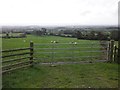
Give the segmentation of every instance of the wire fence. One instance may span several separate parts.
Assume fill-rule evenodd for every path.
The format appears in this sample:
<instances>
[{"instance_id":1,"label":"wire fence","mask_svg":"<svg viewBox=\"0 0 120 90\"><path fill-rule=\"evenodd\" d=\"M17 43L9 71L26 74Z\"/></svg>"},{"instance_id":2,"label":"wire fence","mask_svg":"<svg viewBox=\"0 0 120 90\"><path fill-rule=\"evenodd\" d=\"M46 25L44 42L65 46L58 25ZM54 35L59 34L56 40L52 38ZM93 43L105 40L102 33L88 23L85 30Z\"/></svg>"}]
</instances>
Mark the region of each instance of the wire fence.
<instances>
[{"instance_id":1,"label":"wire fence","mask_svg":"<svg viewBox=\"0 0 120 90\"><path fill-rule=\"evenodd\" d=\"M103 60L107 60L107 54L108 54L107 50L108 46L108 42L107 41L103 43L97 42L99 43L40 43L42 44L38 43L35 43L34 46L34 58L35 56L34 61L37 62L60 62L58 61L63 62L79 61L90 61Z\"/></svg>"},{"instance_id":2,"label":"wire fence","mask_svg":"<svg viewBox=\"0 0 120 90\"><path fill-rule=\"evenodd\" d=\"M4 73L21 68L28 67L28 66L32 66L36 63L45 64L59 64L76 63L95 62L103 62L107 61L112 62L119 62L118 59L119 54L118 53L119 48L115 45L113 40L109 41L111 42L107 41L95 43L83 43L85 44L77 43L47 43L41 44L30 42L30 46L29 47L21 48L17 48L13 49L5 50L0 51L0 54L2 51L2 55L0 58L2 58L2 73Z\"/></svg>"}]
</instances>

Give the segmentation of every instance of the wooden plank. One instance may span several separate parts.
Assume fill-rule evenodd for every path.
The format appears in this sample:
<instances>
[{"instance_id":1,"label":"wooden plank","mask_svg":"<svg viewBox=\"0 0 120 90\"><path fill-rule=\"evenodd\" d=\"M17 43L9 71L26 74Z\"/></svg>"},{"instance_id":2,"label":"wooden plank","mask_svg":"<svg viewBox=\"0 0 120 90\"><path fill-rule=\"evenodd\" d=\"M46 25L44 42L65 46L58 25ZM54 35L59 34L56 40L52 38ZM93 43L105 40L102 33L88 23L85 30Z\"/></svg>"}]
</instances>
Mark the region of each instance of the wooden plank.
<instances>
[{"instance_id":1,"label":"wooden plank","mask_svg":"<svg viewBox=\"0 0 120 90\"><path fill-rule=\"evenodd\" d=\"M30 54L30 52L26 52L26 53L15 54L3 56L1 58L11 57L14 56L18 56L23 55Z\"/></svg>"},{"instance_id":2,"label":"wooden plank","mask_svg":"<svg viewBox=\"0 0 120 90\"><path fill-rule=\"evenodd\" d=\"M22 68L28 67L32 65L31 64L27 64L29 65L26 65L19 67L7 70L2 71L2 74L4 74L11 71L16 70Z\"/></svg>"},{"instance_id":3,"label":"wooden plank","mask_svg":"<svg viewBox=\"0 0 120 90\"><path fill-rule=\"evenodd\" d=\"M29 50L30 48L31 47L27 47L25 48L19 48L6 50L3 50L0 52L4 53L2 52L7 52L18 51L25 50Z\"/></svg>"},{"instance_id":4,"label":"wooden plank","mask_svg":"<svg viewBox=\"0 0 120 90\"><path fill-rule=\"evenodd\" d=\"M19 58L15 59L7 60L2 61L2 63L4 63L16 61L26 59L31 57L29 56L30 57Z\"/></svg>"},{"instance_id":5,"label":"wooden plank","mask_svg":"<svg viewBox=\"0 0 120 90\"><path fill-rule=\"evenodd\" d=\"M31 61L24 61L26 62L21 62L17 63L4 66L2 66L3 69L6 68L18 65L29 63Z\"/></svg>"}]
</instances>

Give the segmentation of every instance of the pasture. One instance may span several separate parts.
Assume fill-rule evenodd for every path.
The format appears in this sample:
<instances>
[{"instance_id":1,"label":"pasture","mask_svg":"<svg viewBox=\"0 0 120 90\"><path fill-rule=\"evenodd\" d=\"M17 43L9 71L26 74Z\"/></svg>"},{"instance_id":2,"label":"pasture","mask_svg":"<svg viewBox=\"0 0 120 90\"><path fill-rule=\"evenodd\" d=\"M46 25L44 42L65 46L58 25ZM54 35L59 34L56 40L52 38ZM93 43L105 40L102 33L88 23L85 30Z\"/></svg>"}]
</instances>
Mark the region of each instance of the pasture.
<instances>
[{"instance_id":1,"label":"pasture","mask_svg":"<svg viewBox=\"0 0 120 90\"><path fill-rule=\"evenodd\" d=\"M17 70L14 71L4 75L3 78L3 87L14 88L12 87L20 88L24 87L29 88L46 88L44 87L51 88L57 88L55 87L62 88L117 88L118 86L118 66L117 64L103 63L88 63L84 64L74 64L60 65L56 65L52 67L51 65L38 65L31 67L26 68ZM28 47L30 42L31 41L32 41L36 44L40 44L42 45L34 46L35 50L34 55L35 58L46 58L44 59L39 60L39 62L54 62L61 61L65 62L72 61L81 61L90 60L90 61L106 59L105 57L105 53L100 52L98 53L93 53L89 52L85 53L84 52L80 53L79 50L82 51L82 50L87 51L91 51L91 49L92 48L92 50L95 51L101 50L101 46L99 41L95 40L78 40L75 38L70 38L51 36L38 36L28 35L27 38L16 38L6 39L2 39L2 50L15 48ZM61 54L54 55L54 58L51 56L53 53L49 55L43 54L44 55L40 54L39 55L35 52L51 52L51 48L53 47L53 45L51 42L51 41L55 41L60 42L55 44L75 42L80 43L80 44L74 47L70 45L71 44L65 45L61 44L59 47L62 48L72 48L72 50L67 50L69 51L63 50L53 50L52 52L60 52L62 53L64 57L71 56L77 57L81 55L86 56L99 56L96 58L73 58L67 59L63 58L59 59L60 56L61 58ZM80 50L76 49L79 47L92 47L91 48L88 49L89 48L79 49ZM43 50L43 48L50 48L46 50L48 51ZM58 47L58 46L59 45L55 45L54 48L54 49ZM67 54L67 52L72 52L69 54ZM73 49L74 48L74 53L72 53ZM80 54L75 54L75 52L79 53ZM97 45L97 48L93 48L94 47L96 47ZM12 53L13 55L13 52L9 52ZM47 44L50 43L51 43L51 44Z\"/></svg>"}]
</instances>

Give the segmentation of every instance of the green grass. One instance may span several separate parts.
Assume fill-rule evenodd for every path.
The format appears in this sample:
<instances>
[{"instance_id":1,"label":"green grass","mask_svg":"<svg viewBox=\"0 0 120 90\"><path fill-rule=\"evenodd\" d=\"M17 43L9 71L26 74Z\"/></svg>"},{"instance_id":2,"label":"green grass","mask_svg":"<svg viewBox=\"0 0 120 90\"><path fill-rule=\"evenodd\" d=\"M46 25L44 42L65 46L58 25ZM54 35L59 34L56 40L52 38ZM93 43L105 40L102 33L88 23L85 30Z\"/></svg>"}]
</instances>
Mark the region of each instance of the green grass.
<instances>
[{"instance_id":1,"label":"green grass","mask_svg":"<svg viewBox=\"0 0 120 90\"><path fill-rule=\"evenodd\" d=\"M39 58L39 59L41 58L40 62L48 62L55 61L53 62L60 61L76 61L80 60L78 61L85 60L99 60L103 58L100 58L102 53L100 52L87 52L83 53L85 52L79 52L82 51L89 51L100 50L101 45L100 47L99 42L100 41L90 40L79 40L75 38L67 38L63 37L49 36L36 36L28 35L27 38L17 38L5 39L1 40L3 41L2 46L3 44L3 49L19 48L24 47L29 47L30 40L31 41L33 41L36 45L36 43L38 44L42 44L44 45L34 46L35 50L34 48L34 56L35 58ZM54 46L54 48L72 48L74 47L74 50L52 50L53 46L53 44L51 44L51 41L57 41L60 43L56 43ZM95 58L79 58L79 56L99 56ZM67 44L60 44L63 43L69 43L72 42L76 42L81 44L74 45L73 47L73 45L69 44L65 45ZM42 52L52 52L50 51L54 52L58 52L57 53L53 55L53 53L45 54L47 53L42 54ZM52 48L49 50L42 50L42 48ZM49 45L45 45L42 43L50 43ZM92 48L87 49L88 48L81 48L83 47L90 47ZM96 46L99 48L93 48L92 47L96 47ZM92 43L96 43L97 44L92 44ZM70 57L68 58L64 58L65 57ZM37 54L37 52L39 53L41 54ZM75 48L80 48L78 49ZM10 52L9 54L11 54ZM61 58L62 56L63 58ZM85 44L87 45L84 45ZM13 55L13 52L12 53Z\"/></svg>"},{"instance_id":2,"label":"green grass","mask_svg":"<svg viewBox=\"0 0 120 90\"><path fill-rule=\"evenodd\" d=\"M117 88L118 86L118 66L117 64L103 63L97 63L95 64L84 64L64 65L58 65L54 67L52 67L48 65L47 66L41 65L36 66L18 70L12 72L4 75L3 78L3 87L14 88L12 87L21 88L42 88L46 87L51 88L88 88L88 87L95 88ZM89 47L94 47L98 46L98 48L96 49L92 49L93 50L100 50L100 48L99 41L91 40L78 40L75 38L70 38L51 36L36 36L28 35L27 38L16 38L6 39L2 39L2 48L3 50L8 49L19 48L24 47L28 47L31 40L32 41L35 43L41 44L46 43L51 43L51 41L57 41L60 43L68 43L73 41L74 42L82 43L86 43L89 45L78 45L75 47L84 47L82 46ZM81 58L77 59L70 58L72 59L68 59L62 58L64 59L59 59L62 55L58 54L54 56L58 57L59 58L51 59L51 56L44 54L39 55L35 54L35 58L36 57L42 58L40 57L50 58L47 60L41 60L40 62L62 61L71 61L90 60L96 60L101 59L103 58L98 58L90 59L92 58L85 59ZM62 50L56 50L56 52L61 52L63 53L63 56L70 56L70 54L67 54L67 52L71 52L73 51L71 50L66 50L68 51ZM44 46L38 46L38 48L52 48L52 45L47 45L49 46L42 45ZM69 48L72 46L70 45L61 45L58 47L63 48ZM93 53L87 53L87 55L104 55L100 53L96 53L92 54ZM42 52L46 50L41 50L36 49L35 52ZM81 55L86 55L86 53L79 53L81 54L76 54L76 56L74 57ZM74 50L74 52L79 52L79 50L83 50L81 49L77 50ZM89 43L97 43L93 46L92 44ZM11 52L7 54L13 54L13 52ZM84 50L92 50L90 49L83 49ZM6 58L9 59L14 59L12 58ZM71 54L71 56L73 56L72 52ZM19 57L14 57L17 58L21 58ZM56 48L59 46L55 46ZM37 46L34 47L37 48ZM45 51L49 52L48 51L48 50ZM18 52L21 53L23 52Z\"/></svg>"},{"instance_id":3,"label":"green grass","mask_svg":"<svg viewBox=\"0 0 120 90\"><path fill-rule=\"evenodd\" d=\"M39 36L27 35L27 38L16 38L6 39L2 39L3 48L2 46L3 49L17 48L21 47L19 48L24 47L30 46L29 45L30 41L33 41L35 43L40 43L38 44L47 43L51 43L51 41L58 41L60 43L68 43L73 41L74 42L87 43L85 42L90 43L91 43L91 40L78 40L75 38L67 38L63 37L51 36ZM92 40L93 44L95 42L100 42L98 41Z\"/></svg>"},{"instance_id":4,"label":"green grass","mask_svg":"<svg viewBox=\"0 0 120 90\"><path fill-rule=\"evenodd\" d=\"M17 70L12 73L8 74L7 73L4 77L3 75L3 87L13 88L23 88L21 87L28 88L89 88L87 87L94 88L117 88L118 86L118 67L116 64L102 63L97 63L95 64L80 64L68 65L57 65L56 67L46 66L36 66L32 68L29 68L21 70Z\"/></svg>"}]
</instances>

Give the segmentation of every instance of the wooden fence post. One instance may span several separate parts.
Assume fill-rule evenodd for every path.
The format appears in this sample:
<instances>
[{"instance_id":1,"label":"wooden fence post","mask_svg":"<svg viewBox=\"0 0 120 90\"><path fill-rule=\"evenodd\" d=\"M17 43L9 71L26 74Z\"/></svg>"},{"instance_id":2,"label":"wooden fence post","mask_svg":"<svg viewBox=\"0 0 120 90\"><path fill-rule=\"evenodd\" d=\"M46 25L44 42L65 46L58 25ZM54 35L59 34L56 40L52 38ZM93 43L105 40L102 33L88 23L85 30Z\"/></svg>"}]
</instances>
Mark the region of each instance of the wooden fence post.
<instances>
[{"instance_id":1,"label":"wooden fence post","mask_svg":"<svg viewBox=\"0 0 120 90\"><path fill-rule=\"evenodd\" d=\"M107 49L107 59L109 63L110 60L110 41L109 41Z\"/></svg>"},{"instance_id":2,"label":"wooden fence post","mask_svg":"<svg viewBox=\"0 0 120 90\"><path fill-rule=\"evenodd\" d=\"M117 62L116 58L117 60L117 47L118 46L114 45L114 62Z\"/></svg>"},{"instance_id":3,"label":"wooden fence post","mask_svg":"<svg viewBox=\"0 0 120 90\"><path fill-rule=\"evenodd\" d=\"M33 67L33 50L34 52L33 47L34 45L32 41L30 43L30 63Z\"/></svg>"},{"instance_id":4,"label":"wooden fence post","mask_svg":"<svg viewBox=\"0 0 120 90\"><path fill-rule=\"evenodd\" d=\"M113 56L114 52L113 54L114 46L114 40L111 40L110 43L110 62L113 62Z\"/></svg>"},{"instance_id":5,"label":"wooden fence post","mask_svg":"<svg viewBox=\"0 0 120 90\"><path fill-rule=\"evenodd\" d=\"M118 61L117 59L119 65L120 63L120 37L119 35L118 46ZM120 35L120 30L119 33Z\"/></svg>"}]
</instances>

